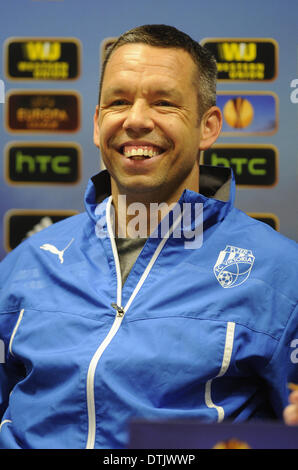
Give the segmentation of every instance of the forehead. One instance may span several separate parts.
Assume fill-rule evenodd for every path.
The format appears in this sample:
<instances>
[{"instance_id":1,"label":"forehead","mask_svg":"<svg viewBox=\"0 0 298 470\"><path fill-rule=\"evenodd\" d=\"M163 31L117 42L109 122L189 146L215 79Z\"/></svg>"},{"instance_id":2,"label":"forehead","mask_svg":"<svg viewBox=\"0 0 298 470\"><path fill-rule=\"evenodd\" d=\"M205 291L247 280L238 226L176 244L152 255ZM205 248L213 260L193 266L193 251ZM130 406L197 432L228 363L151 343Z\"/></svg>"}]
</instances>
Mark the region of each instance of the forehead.
<instances>
[{"instance_id":1,"label":"forehead","mask_svg":"<svg viewBox=\"0 0 298 470\"><path fill-rule=\"evenodd\" d=\"M197 69L196 65L188 52L177 48L168 48L156 47L140 43L126 44L121 46L113 52L106 66L103 82L103 87L109 83L130 77L136 78L139 80L153 77L162 83L186 85L191 83L196 75Z\"/></svg>"}]
</instances>

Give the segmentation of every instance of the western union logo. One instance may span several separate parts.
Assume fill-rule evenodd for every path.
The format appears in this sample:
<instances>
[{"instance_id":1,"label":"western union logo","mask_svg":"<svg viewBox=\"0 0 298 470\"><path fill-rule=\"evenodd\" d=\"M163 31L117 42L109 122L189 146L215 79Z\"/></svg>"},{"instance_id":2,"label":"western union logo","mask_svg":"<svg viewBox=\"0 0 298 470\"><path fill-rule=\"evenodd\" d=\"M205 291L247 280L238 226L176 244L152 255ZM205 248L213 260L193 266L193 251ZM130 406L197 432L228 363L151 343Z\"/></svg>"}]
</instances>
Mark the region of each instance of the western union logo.
<instances>
[{"instance_id":1,"label":"western union logo","mask_svg":"<svg viewBox=\"0 0 298 470\"><path fill-rule=\"evenodd\" d=\"M218 80L249 81L266 81L275 79L277 75L278 59L278 45L276 41L272 39L236 38L224 38L222 39L207 39L201 42L205 46L213 53L217 61L218 75Z\"/></svg>"},{"instance_id":2,"label":"western union logo","mask_svg":"<svg viewBox=\"0 0 298 470\"><path fill-rule=\"evenodd\" d=\"M7 41L5 50L6 54L6 73L9 78L17 80L19 79L38 80L63 80L74 79L78 77L80 72L80 58L81 48L78 39L58 38L21 38Z\"/></svg>"},{"instance_id":3,"label":"western union logo","mask_svg":"<svg viewBox=\"0 0 298 470\"><path fill-rule=\"evenodd\" d=\"M219 55L222 61L241 61L250 62L255 60L257 56L257 44L253 42L249 43L241 42L224 42L218 44Z\"/></svg>"},{"instance_id":4,"label":"western union logo","mask_svg":"<svg viewBox=\"0 0 298 470\"><path fill-rule=\"evenodd\" d=\"M23 47L24 51L24 56L30 61L44 60L51 61L56 61L60 59L61 55L61 43L56 41L52 42L46 41L31 41L23 43Z\"/></svg>"}]
</instances>

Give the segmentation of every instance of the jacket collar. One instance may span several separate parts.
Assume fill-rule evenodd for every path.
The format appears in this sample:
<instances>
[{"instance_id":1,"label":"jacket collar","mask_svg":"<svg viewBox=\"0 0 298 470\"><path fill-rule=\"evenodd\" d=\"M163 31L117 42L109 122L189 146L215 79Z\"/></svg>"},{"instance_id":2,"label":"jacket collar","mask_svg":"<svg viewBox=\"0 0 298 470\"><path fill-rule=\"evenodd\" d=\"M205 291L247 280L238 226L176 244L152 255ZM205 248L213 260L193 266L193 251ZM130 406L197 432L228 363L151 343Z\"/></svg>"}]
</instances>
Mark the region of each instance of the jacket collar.
<instances>
[{"instance_id":1,"label":"jacket collar","mask_svg":"<svg viewBox=\"0 0 298 470\"><path fill-rule=\"evenodd\" d=\"M203 203L204 207L204 222L212 215L213 222L217 220L222 220L234 205L235 193L235 179L231 168L200 165L199 193L188 190L184 190L179 201L180 205L186 202L195 203ZM89 180L85 195L85 208L90 218L96 223L101 212L97 210L98 205L111 195L111 185L109 173L105 169L94 176Z\"/></svg>"}]
</instances>

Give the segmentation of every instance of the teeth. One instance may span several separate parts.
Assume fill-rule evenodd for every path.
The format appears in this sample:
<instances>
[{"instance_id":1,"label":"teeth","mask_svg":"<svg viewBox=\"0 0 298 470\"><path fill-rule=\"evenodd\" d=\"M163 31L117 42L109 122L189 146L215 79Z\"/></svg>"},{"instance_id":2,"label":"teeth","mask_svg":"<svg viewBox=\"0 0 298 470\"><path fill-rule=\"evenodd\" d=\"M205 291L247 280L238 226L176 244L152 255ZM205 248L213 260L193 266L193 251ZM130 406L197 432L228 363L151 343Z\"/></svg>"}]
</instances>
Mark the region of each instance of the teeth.
<instances>
[{"instance_id":1,"label":"teeth","mask_svg":"<svg viewBox=\"0 0 298 470\"><path fill-rule=\"evenodd\" d=\"M147 157L151 158L158 155L159 153L158 151L151 148L145 147L147 146L142 147L138 147L124 146L123 153L125 157ZM133 158L136 159L140 159L138 158Z\"/></svg>"}]
</instances>

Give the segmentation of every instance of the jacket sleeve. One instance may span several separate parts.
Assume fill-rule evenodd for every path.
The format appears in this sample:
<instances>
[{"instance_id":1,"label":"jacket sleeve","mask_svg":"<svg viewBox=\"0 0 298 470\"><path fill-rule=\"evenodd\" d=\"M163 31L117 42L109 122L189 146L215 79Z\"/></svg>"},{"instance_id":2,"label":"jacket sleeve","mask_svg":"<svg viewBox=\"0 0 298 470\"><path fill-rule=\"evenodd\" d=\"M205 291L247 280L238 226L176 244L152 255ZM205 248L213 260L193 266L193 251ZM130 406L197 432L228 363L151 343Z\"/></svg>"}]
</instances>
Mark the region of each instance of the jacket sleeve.
<instances>
[{"instance_id":1,"label":"jacket sleeve","mask_svg":"<svg viewBox=\"0 0 298 470\"><path fill-rule=\"evenodd\" d=\"M285 328L271 360L266 367L264 371L264 376L269 386L269 390L271 402L278 417L281 421L283 418L283 410L289 403L288 399L290 391L288 384L293 383L298 384L298 304L293 306L293 307Z\"/></svg>"},{"instance_id":2,"label":"jacket sleeve","mask_svg":"<svg viewBox=\"0 0 298 470\"><path fill-rule=\"evenodd\" d=\"M20 256L22 250L17 249L7 255L4 260L0 262L0 422L8 405L9 395L16 383L24 376L23 372L23 368L14 357L10 354L10 341L18 319L19 313L23 299L17 295L12 287L14 279L20 274Z\"/></svg>"}]
</instances>

